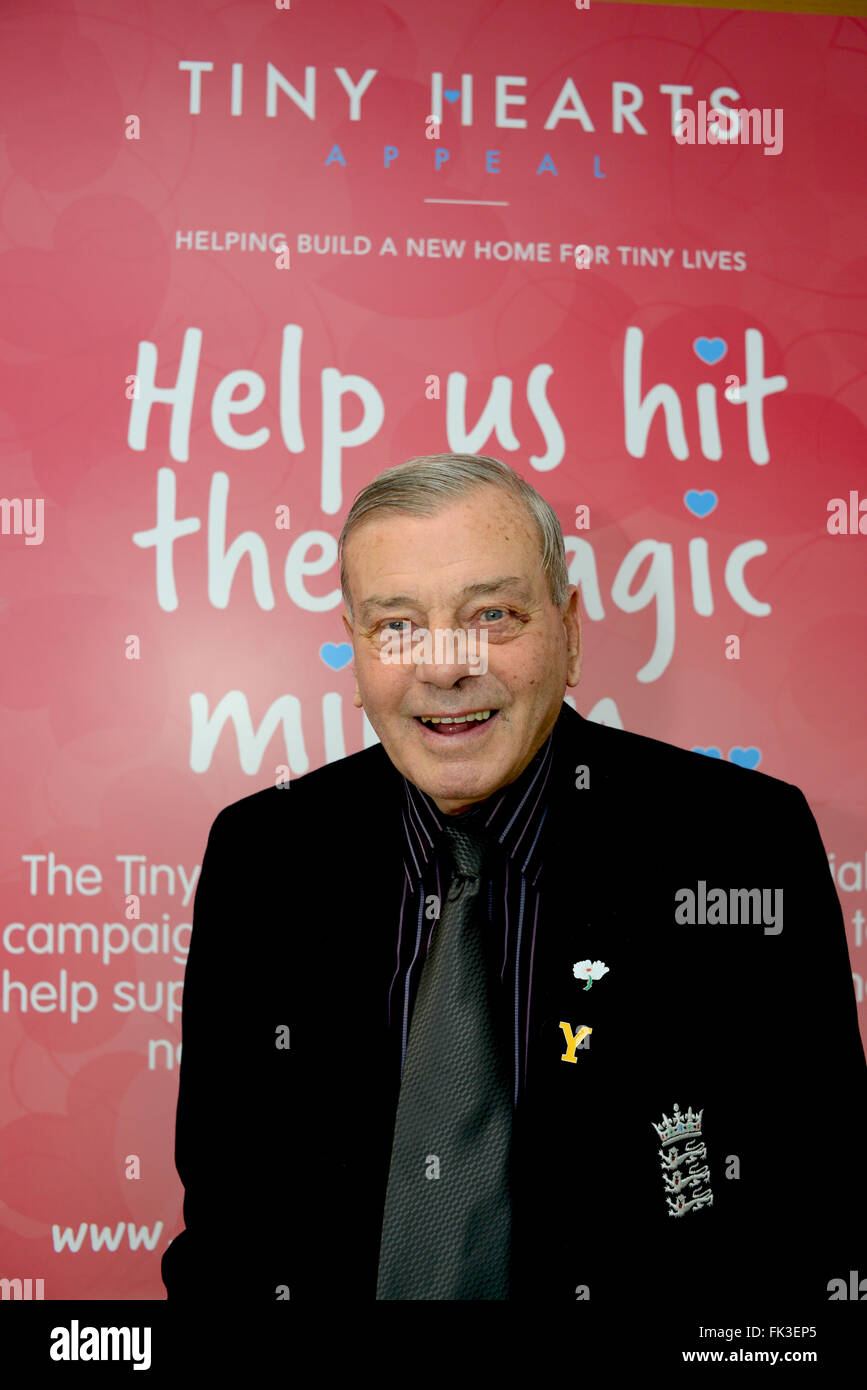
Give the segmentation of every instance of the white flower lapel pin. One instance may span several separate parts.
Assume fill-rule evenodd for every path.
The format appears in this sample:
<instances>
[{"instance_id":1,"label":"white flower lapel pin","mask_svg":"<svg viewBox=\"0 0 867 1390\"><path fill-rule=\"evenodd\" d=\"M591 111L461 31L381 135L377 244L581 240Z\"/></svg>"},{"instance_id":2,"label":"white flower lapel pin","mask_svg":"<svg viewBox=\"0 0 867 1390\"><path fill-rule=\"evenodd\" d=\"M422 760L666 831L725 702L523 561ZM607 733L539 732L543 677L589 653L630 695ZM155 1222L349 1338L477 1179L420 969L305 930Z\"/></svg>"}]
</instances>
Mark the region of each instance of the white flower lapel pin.
<instances>
[{"instance_id":1,"label":"white flower lapel pin","mask_svg":"<svg viewBox=\"0 0 867 1390\"><path fill-rule=\"evenodd\" d=\"M586 980L585 992L591 988L593 981L601 978L604 974L609 973L609 967L599 960L592 961L588 959L577 962L573 967L573 973L576 978Z\"/></svg>"}]
</instances>

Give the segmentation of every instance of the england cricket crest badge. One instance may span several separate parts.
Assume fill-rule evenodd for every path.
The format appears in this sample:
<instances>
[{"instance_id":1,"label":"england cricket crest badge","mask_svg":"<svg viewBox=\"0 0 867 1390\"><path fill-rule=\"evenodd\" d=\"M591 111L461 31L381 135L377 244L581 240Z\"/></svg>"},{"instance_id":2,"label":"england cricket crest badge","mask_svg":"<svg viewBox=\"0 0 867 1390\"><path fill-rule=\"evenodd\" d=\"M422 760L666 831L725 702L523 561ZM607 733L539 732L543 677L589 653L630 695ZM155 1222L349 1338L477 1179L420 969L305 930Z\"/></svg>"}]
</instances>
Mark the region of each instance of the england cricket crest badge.
<instances>
[{"instance_id":1,"label":"england cricket crest badge","mask_svg":"<svg viewBox=\"0 0 867 1390\"><path fill-rule=\"evenodd\" d=\"M677 1217L713 1204L706 1147L702 1131L703 1109L695 1112L690 1108L683 1115L675 1102L673 1117L663 1115L661 1124L652 1123L660 1141L659 1155L669 1216Z\"/></svg>"}]
</instances>

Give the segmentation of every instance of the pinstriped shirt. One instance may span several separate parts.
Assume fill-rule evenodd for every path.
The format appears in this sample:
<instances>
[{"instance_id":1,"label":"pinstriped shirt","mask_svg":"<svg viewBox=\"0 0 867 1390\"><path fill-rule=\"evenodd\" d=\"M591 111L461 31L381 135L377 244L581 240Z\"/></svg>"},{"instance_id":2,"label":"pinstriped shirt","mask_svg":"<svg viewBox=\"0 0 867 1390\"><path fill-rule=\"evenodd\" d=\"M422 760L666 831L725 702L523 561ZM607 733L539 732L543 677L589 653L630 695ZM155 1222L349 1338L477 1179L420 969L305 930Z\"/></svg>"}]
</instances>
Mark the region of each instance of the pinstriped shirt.
<instances>
[{"instance_id":1,"label":"pinstriped shirt","mask_svg":"<svg viewBox=\"0 0 867 1390\"><path fill-rule=\"evenodd\" d=\"M429 796L401 775L404 879L396 946L396 961L388 998L388 1024L401 1030L401 1075L403 1070L415 995L449 881L451 863L444 832L447 825L471 821L491 844L483 862L480 895L487 908L487 917L497 964L496 974L503 989L502 1014L508 1021L507 1053L512 1058L513 1102L516 1106L525 1083L530 997L542 874L546 823L551 805L549 783L553 761L556 727L517 780L459 816L444 815Z\"/></svg>"}]
</instances>

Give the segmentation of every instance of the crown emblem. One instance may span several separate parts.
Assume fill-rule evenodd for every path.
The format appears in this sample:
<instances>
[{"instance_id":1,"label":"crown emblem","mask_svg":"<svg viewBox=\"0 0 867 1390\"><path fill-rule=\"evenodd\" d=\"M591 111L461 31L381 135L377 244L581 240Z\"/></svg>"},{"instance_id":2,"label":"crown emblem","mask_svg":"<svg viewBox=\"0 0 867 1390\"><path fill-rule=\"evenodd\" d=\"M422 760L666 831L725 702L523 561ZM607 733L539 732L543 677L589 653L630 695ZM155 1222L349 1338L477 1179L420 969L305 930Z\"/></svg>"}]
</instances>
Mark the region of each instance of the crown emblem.
<instances>
[{"instance_id":1,"label":"crown emblem","mask_svg":"<svg viewBox=\"0 0 867 1390\"><path fill-rule=\"evenodd\" d=\"M678 1104L674 1103L674 1116L668 1118L663 1111L662 1124L652 1123L664 1149L668 1145L691 1135L701 1135L703 1108L695 1113L690 1106L686 1113L681 1113Z\"/></svg>"}]
</instances>

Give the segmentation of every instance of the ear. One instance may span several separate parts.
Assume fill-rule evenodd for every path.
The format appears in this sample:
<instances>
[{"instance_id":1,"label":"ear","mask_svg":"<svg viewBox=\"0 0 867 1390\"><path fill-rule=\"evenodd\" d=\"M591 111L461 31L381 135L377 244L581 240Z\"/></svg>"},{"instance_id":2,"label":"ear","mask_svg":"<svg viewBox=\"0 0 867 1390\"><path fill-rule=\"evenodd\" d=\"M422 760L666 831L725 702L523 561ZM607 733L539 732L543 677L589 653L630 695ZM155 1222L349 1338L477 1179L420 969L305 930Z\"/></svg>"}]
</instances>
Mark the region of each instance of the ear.
<instances>
[{"instance_id":1,"label":"ear","mask_svg":"<svg viewBox=\"0 0 867 1390\"><path fill-rule=\"evenodd\" d=\"M563 619L567 642L567 686L572 687L579 685L583 659L583 647L579 592L577 584L570 587L563 615Z\"/></svg>"}]
</instances>

